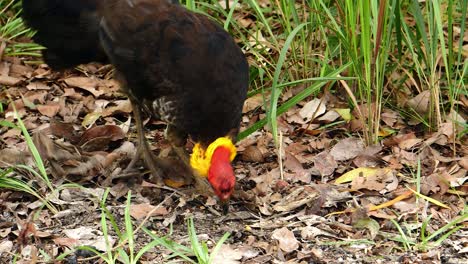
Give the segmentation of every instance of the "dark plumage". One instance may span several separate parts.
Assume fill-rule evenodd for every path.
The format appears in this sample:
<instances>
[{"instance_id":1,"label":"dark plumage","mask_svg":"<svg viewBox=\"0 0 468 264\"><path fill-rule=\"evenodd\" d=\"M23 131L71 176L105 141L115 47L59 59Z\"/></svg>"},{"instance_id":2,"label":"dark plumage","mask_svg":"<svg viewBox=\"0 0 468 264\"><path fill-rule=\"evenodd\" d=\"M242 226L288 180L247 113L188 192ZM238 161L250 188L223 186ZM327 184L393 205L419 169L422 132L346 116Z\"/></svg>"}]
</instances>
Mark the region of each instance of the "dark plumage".
<instances>
[{"instance_id":1,"label":"dark plumage","mask_svg":"<svg viewBox=\"0 0 468 264\"><path fill-rule=\"evenodd\" d=\"M168 123L166 136L171 142L178 156L200 176L207 177L217 195L223 200L227 200L234 189L235 177L230 163L237 153L233 144L238 133L242 108L248 88L248 65L245 57L230 35L221 27L206 16L188 11L175 0L23 0L23 16L29 26L37 30L34 40L47 48L44 54L45 61L54 69L61 69L92 61L105 61L107 56L118 71L117 76L132 101L139 140L138 152L144 154L145 162L155 176L161 176L160 164L153 157L144 135L141 110ZM183 147L189 135L196 143L190 158Z\"/></svg>"},{"instance_id":2,"label":"dark plumage","mask_svg":"<svg viewBox=\"0 0 468 264\"><path fill-rule=\"evenodd\" d=\"M170 4L168 0L103 0L103 20L100 32L102 43L112 63L125 79L128 91L148 112L174 126L179 130L191 136L193 140L207 145L219 137L231 133L235 135L239 127L242 107L246 94L248 83L248 65L242 52L227 32L217 24L203 15L191 12L179 5Z\"/></svg>"},{"instance_id":3,"label":"dark plumage","mask_svg":"<svg viewBox=\"0 0 468 264\"><path fill-rule=\"evenodd\" d=\"M201 157L209 156L206 164L199 165L193 154L190 163L196 172L208 178L218 196L223 200L229 198L234 187L235 180L230 161L235 155L235 149L231 142L215 143L213 153L204 155L208 146L219 138L227 137L234 141L239 128L242 109L248 86L248 65L244 55L232 38L224 29L204 15L192 12L168 0L102 0L98 9L102 17L99 33L102 45L112 63L120 74L133 101L144 108L146 112L168 123L168 137L176 149L184 144L188 134L197 144L195 152ZM188 163L188 158L179 148L178 155Z\"/></svg>"},{"instance_id":4,"label":"dark plumage","mask_svg":"<svg viewBox=\"0 0 468 264\"><path fill-rule=\"evenodd\" d=\"M107 58L99 43L98 32L98 27L100 19L97 13L97 2L100 0L22 0L23 10L22 16L27 24L29 26L37 31L33 38L35 42L45 46L47 49L43 51L43 56L46 63L52 68L56 70L60 70L78 65L84 63L88 63L93 61L106 62Z\"/></svg>"}]
</instances>

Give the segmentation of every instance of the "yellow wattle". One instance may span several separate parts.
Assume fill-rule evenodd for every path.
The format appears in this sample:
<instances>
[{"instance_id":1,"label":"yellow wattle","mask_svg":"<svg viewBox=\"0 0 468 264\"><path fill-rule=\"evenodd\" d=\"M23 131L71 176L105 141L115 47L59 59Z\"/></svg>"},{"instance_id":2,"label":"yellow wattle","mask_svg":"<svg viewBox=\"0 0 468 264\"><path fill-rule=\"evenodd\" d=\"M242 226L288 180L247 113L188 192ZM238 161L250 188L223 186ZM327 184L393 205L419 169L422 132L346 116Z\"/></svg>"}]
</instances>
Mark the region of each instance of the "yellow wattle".
<instances>
[{"instance_id":1,"label":"yellow wattle","mask_svg":"<svg viewBox=\"0 0 468 264\"><path fill-rule=\"evenodd\" d=\"M205 149L198 143L194 145L193 151L190 158L190 164L193 169L199 174L199 176L207 177L209 169L211 164L211 160L214 152L218 147L222 146L227 148L231 151L230 158L231 162L235 158L236 154L236 148L230 138L226 137L220 137L213 142Z\"/></svg>"}]
</instances>

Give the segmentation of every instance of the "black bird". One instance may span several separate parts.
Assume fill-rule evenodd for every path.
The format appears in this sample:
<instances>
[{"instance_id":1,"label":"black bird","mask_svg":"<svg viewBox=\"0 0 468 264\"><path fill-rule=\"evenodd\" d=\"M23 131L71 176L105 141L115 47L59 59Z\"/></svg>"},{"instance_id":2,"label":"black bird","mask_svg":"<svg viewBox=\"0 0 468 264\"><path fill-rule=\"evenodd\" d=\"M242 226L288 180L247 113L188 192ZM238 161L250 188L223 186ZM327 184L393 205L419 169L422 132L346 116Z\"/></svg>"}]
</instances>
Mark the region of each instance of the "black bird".
<instances>
[{"instance_id":1,"label":"black bird","mask_svg":"<svg viewBox=\"0 0 468 264\"><path fill-rule=\"evenodd\" d=\"M166 135L179 156L198 176L207 177L215 192L222 201L227 201L234 189L235 177L231 163L237 153L234 144L239 128L242 108L248 88L248 65L244 55L231 36L215 22L203 15L187 10L175 0L23 0L23 17L29 26L38 31L33 40L47 48L44 52L44 60L51 67L58 70L93 61L105 62L108 57L118 72L117 76L132 102L136 122L139 141L138 153L142 153L147 165L155 176L162 176L159 164L153 157L144 135L142 120L142 111L168 123ZM190 157L183 147L188 137L196 142Z\"/></svg>"},{"instance_id":2,"label":"black bird","mask_svg":"<svg viewBox=\"0 0 468 264\"><path fill-rule=\"evenodd\" d=\"M61 70L75 66L79 64L88 63L93 61L107 63L107 58L99 42L98 32L100 19L97 13L97 4L100 0L22 0L22 5L23 9L22 16L28 26L37 31L33 38L35 42L46 47L43 53L43 57L46 63L54 70Z\"/></svg>"},{"instance_id":3,"label":"black bird","mask_svg":"<svg viewBox=\"0 0 468 264\"><path fill-rule=\"evenodd\" d=\"M193 169L198 176L207 177L217 196L223 201L227 201L234 189L235 177L231 163L236 154L234 143L239 129L243 104L247 94L249 74L248 64L244 55L231 36L219 25L204 15L193 12L169 0L101 0L98 8L101 19L99 34L101 43L111 62L117 70L126 90L134 104L140 109L167 123L166 135L183 161ZM147 160L151 163L151 154L142 132L141 116L137 109L135 116L140 137L140 142L146 142L142 150ZM183 148L188 135L196 143L190 159ZM154 174L158 174L157 168L152 168Z\"/></svg>"}]
</instances>

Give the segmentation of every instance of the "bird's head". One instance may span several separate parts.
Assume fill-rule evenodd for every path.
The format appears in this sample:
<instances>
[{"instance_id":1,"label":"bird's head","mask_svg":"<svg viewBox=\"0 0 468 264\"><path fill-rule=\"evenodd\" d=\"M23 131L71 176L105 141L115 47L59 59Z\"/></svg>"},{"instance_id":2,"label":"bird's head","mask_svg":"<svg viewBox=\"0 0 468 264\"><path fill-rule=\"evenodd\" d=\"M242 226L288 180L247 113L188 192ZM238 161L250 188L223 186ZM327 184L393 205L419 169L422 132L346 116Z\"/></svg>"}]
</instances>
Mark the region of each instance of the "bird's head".
<instances>
[{"instance_id":1,"label":"bird's head","mask_svg":"<svg viewBox=\"0 0 468 264\"><path fill-rule=\"evenodd\" d=\"M197 144L194 146L190 161L191 166L197 173L199 175L207 178L215 193L223 203L228 200L233 192L235 184L235 177L231 161L236 157L236 148L230 139L226 137L222 137L211 143L208 147L204 148L201 144Z\"/></svg>"}]
</instances>

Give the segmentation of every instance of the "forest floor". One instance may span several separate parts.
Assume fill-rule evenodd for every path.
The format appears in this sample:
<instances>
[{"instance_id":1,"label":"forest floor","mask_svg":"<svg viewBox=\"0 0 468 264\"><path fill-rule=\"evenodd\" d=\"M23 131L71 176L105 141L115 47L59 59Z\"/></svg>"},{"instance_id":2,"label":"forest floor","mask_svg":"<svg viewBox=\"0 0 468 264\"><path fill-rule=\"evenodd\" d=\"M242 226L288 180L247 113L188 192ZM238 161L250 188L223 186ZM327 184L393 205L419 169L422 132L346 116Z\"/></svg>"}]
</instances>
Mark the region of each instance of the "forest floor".
<instances>
[{"instance_id":1,"label":"forest floor","mask_svg":"<svg viewBox=\"0 0 468 264\"><path fill-rule=\"evenodd\" d=\"M20 129L8 126L0 126L0 165L6 176L21 179L48 198L57 211L46 208L31 194L0 188L0 263L35 263L45 262L78 245L89 245L100 251L106 250L101 221L101 202L106 189L111 188L105 204L120 227L124 229L124 214L128 191L132 191L130 214L135 227L142 225L159 235L190 247L186 221L192 216L199 237L211 248L228 231L229 235L214 263L468 263L467 209L466 205L468 158L467 138L458 138L452 123L444 123L438 132L430 133L422 126L389 109L382 110L382 144L369 146L358 136L364 127L359 120L343 121L343 111L355 116L349 109L345 96L323 93L317 98L311 98L292 108L278 119L280 136L278 149L267 127L238 142L238 155L234 163L238 182L227 214L223 214L221 208L209 190L188 185L180 187L157 186L141 162L139 173L124 175L123 171L136 150L136 134L129 100L120 92L119 84L113 80L111 67L92 63L63 73L53 72L45 65L27 66L20 58L5 58L0 65L0 83L7 87L0 94L4 106L0 119L16 124L19 116L32 136L55 190L55 194L27 168L36 168L37 164ZM152 119L145 119L146 136L157 155L168 156L169 144L164 138L164 124ZM264 116L262 94L248 99L245 105L242 130ZM141 263L164 263L171 252L163 247L156 247L142 257ZM169 159L174 168L167 172L166 182L175 182L182 173L176 159ZM63 262L68 264L84 257L90 257L85 263L100 263L98 258L78 252ZM134 235L137 251L151 240L139 229ZM109 227L109 240L116 248L118 239L115 230ZM284 92L284 101L304 87L295 87ZM78 183L83 188L71 187L67 183Z\"/></svg>"}]
</instances>

